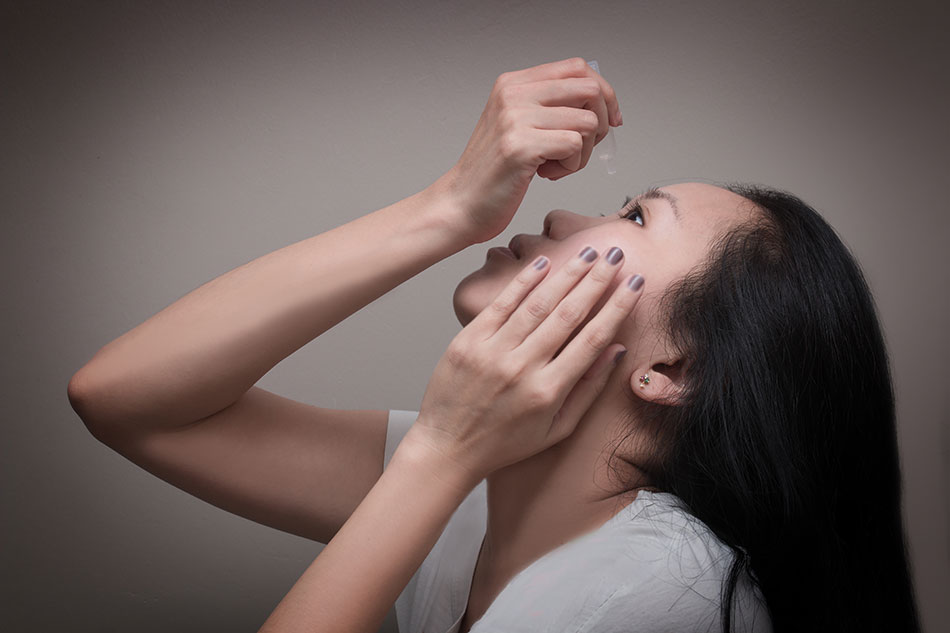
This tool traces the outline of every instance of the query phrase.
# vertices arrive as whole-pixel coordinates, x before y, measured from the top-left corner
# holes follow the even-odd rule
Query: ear
[[[657,362],[650,366],[638,367],[630,377],[630,386],[633,393],[648,402],[659,402],[671,404],[675,404],[681,399],[685,392],[685,363],[682,358],[668,360],[672,362]]]

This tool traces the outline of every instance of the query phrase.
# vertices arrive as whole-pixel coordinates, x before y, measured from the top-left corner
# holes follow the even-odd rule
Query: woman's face
[[[545,217],[542,235],[519,235],[512,244],[518,260],[497,251],[490,252],[483,267],[464,278],[457,287],[453,299],[456,314],[463,327],[488,305],[513,277],[541,253],[551,259],[550,275],[589,244],[602,258],[613,245],[624,251],[622,270],[574,334],[578,332],[602,306],[615,286],[630,274],[638,273],[645,278],[644,293],[632,316],[618,334],[617,339],[627,345],[629,352],[636,342],[655,345],[656,338],[642,336],[655,311],[656,302],[670,285],[703,261],[715,240],[725,232],[751,217],[751,206],[748,200],[725,189],[703,183],[682,183],[653,190],[638,198],[639,204],[633,211],[634,202],[629,203],[624,210],[608,210],[606,217],[581,215],[564,210],[553,210]]]

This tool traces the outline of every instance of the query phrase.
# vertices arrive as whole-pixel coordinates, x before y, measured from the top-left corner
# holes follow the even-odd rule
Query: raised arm
[[[418,272],[469,245],[490,240],[507,227],[535,173],[554,178],[584,165],[607,124],[581,106],[610,111],[613,122],[619,115],[611,89],[578,58],[501,75],[460,161],[429,187],[413,196],[326,232],[259,257],[199,287],[98,351],[72,378],[67,388],[71,404],[94,436],[149,472],[208,502],[255,521],[322,542],[328,542],[381,475],[386,431],[385,410],[332,410],[296,402],[253,386],[272,367],[309,341]],[[553,108],[556,121],[538,117],[537,94],[525,90],[525,83],[562,79],[559,96],[577,107]]]
[[[487,307],[452,341],[430,380],[417,419],[394,454],[390,466],[262,626],[261,633],[292,633],[308,631],[361,632],[374,630],[435,543],[455,509],[476,484],[490,472],[543,450],[569,435],[603,387],[623,347],[609,344],[636,303],[642,286],[634,275],[618,285],[612,296],[570,344],[564,344],[578,323],[563,316],[587,314],[621,268],[613,257],[595,263],[581,255],[550,274],[545,256],[523,263],[524,268]],[[535,172],[554,177],[584,167],[594,143],[619,113],[613,94],[582,60],[573,59],[506,74],[499,79],[459,165],[471,165],[470,175],[496,174],[495,187],[482,188],[482,226],[487,233],[506,225],[505,214],[514,212]]]
[[[130,423],[146,427],[175,427],[204,418],[232,404],[277,363],[337,323],[422,270],[469,245],[491,239],[505,229],[516,212],[535,173],[556,179],[583,167],[610,124],[617,125],[621,117],[613,89],[579,57],[501,75],[458,163],[426,190],[329,231],[264,255],[199,287],[98,351],[71,379],[67,393],[75,409],[90,426],[108,433]]]
[[[299,348],[399,284],[470,244],[442,179],[421,192],[331,230],[263,255],[206,283],[100,349],[72,378],[67,389],[73,407],[94,433],[107,436],[137,430],[175,428],[198,421],[233,404],[270,369]]]

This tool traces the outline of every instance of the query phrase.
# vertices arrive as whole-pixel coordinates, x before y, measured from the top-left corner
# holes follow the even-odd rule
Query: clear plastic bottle
[[[613,128],[608,128],[607,136],[593,149],[600,160],[605,164],[606,170],[609,175],[615,174],[616,170],[613,165],[612,160],[616,153],[616,145]],[[591,60],[586,63],[596,72],[600,74],[598,63],[596,60]]]

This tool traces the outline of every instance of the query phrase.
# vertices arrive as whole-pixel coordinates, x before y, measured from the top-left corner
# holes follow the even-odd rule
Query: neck
[[[641,473],[618,458],[614,464],[616,471],[612,476],[607,461],[615,416],[609,413],[609,402],[601,401],[602,406],[590,409],[573,434],[561,442],[529,458],[493,472],[487,479],[488,516],[486,533],[478,564],[485,584],[495,586],[499,592],[510,578],[546,553],[579,536],[598,528],[634,500],[638,488],[628,489]]]

